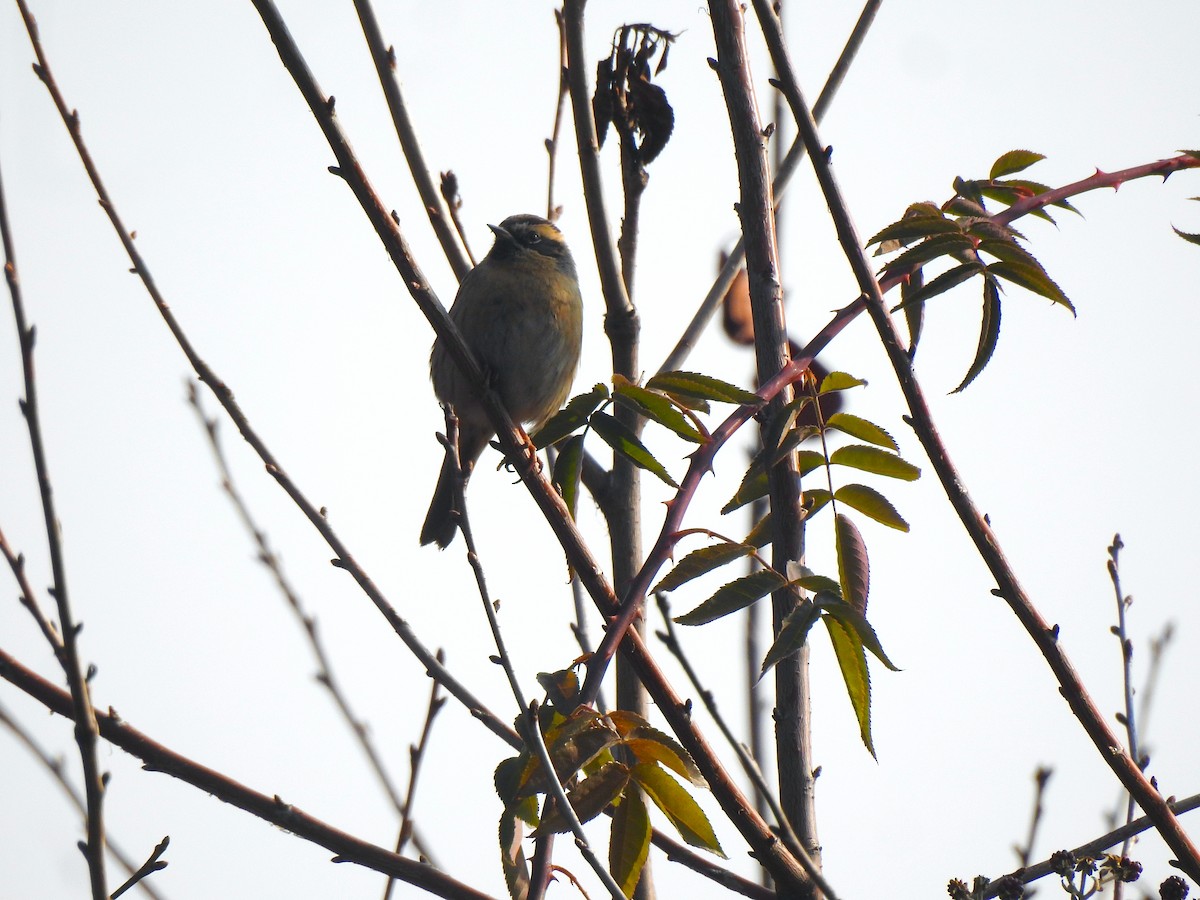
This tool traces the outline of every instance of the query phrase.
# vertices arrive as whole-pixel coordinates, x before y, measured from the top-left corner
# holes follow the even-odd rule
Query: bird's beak
[[[498,240],[504,240],[511,243],[514,239],[511,233],[504,228],[496,225],[488,224],[488,228],[493,232]]]

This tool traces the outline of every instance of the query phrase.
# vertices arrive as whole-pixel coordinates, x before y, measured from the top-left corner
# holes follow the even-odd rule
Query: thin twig
[[[548,158],[546,218],[551,221],[557,220],[562,210],[554,201],[554,193],[560,132],[568,95],[567,64],[567,46],[563,11],[555,8],[554,13],[559,40],[559,87],[551,135],[545,142]]]
[[[1013,848],[1018,858],[1019,867],[1023,868],[1027,866],[1032,858],[1038,830],[1042,820],[1044,811],[1044,798],[1048,781],[1053,773],[1053,769],[1045,766],[1039,766],[1034,772],[1035,792],[1028,830],[1024,844]]]
[[[170,843],[170,836],[165,836],[155,848],[147,859],[122,885],[112,892],[110,900],[115,900],[134,887],[140,884],[144,884],[144,880],[150,875],[167,867],[168,863],[162,858]]]
[[[451,351],[462,373],[476,389],[491,422],[496,428],[501,448],[537,503],[566,552],[569,562],[604,615],[614,615],[620,604],[595,559],[585,545],[559,494],[533,465],[521,434],[484,376],[475,359],[418,268],[396,222],[380,202],[335,119],[328,96],[322,92],[271,0],[252,0],[286,66],[338,159],[337,171],[356,196],[404,280],[414,300]],[[786,886],[802,877],[803,869],[772,833],[717,758],[705,738],[690,720],[687,704],[676,693],[636,632],[625,635],[621,648],[630,657],[663,717],[700,768],[721,807],[777,881]],[[571,58],[581,59],[583,41],[580,34],[578,54]],[[574,45],[568,28],[569,52]],[[576,100],[572,81],[572,103]],[[587,102],[585,82],[583,104]]]
[[[234,481],[218,432],[219,421],[206,415],[194,382],[188,381],[188,401],[201,423],[218,469],[222,488],[232,503],[239,519],[255,543],[258,560],[267,568],[290,609],[302,627],[317,664],[316,680],[327,689],[343,719],[349,727],[367,758],[369,765],[397,812],[403,814],[403,802],[370,737],[366,724],[355,715],[333,672],[330,661],[319,635],[316,621],[306,610],[297,592],[283,571],[281,562],[271,547],[265,531],[259,527]]]
[[[777,18],[767,0],[753,0],[779,80],[805,141],[843,249],[863,293],[869,298],[868,308],[911,411],[911,422],[950,500],[983,559],[999,585],[996,594],[1004,599],[1032,638],[1060,684],[1062,694],[1107,765],[1151,817],[1182,868],[1191,878],[1200,880],[1200,853],[1174,816],[1166,802],[1119,743],[1060,646],[1057,627],[1050,628],[1019,583],[986,519],[971,501],[938,433],[901,337],[884,303],[881,287],[876,280],[818,134],[817,126],[802,95],[785,47]],[[995,218],[1011,220],[1017,207],[1024,213],[1045,205],[1047,193],[1018,204]],[[1187,168],[1200,164],[1200,160],[1192,159]]]
[[[572,807],[555,769],[541,733],[537,702],[533,701],[526,712],[525,721],[528,732],[528,743],[541,764],[550,792],[557,804],[557,808],[575,838],[575,843],[589,865],[598,876],[613,900],[625,900],[625,896],[602,861],[598,859],[591,849],[582,825]]]
[[[1128,634],[1126,613],[1133,599],[1123,593],[1119,569],[1120,551],[1124,545],[1117,533],[1107,551],[1109,556],[1107,568],[1116,598],[1118,620],[1112,631],[1119,641],[1122,660],[1122,679],[1125,710],[1123,716],[1118,716],[1125,728],[1127,739],[1127,752],[1140,769],[1144,770],[1148,762],[1143,756],[1140,746],[1134,702],[1134,688],[1132,678],[1132,662],[1133,644]],[[1124,823],[1128,824],[1133,820],[1136,808],[1132,794],[1127,794]],[[1114,900],[1119,900],[1123,893],[1123,883],[1118,880],[1114,886]],[[1122,847],[1121,856],[1128,855],[1131,838],[1127,838]]]
[[[71,692],[75,711],[74,733],[82,764],[87,813],[86,820],[86,840],[78,844],[87,861],[93,900],[108,900],[103,807],[107,774],[101,773],[97,753],[97,724],[89,690],[90,668],[86,676],[79,649],[78,636],[82,625],[76,623],[69,599],[60,523],[56,511],[42,431],[34,365],[35,330],[26,320],[13,243],[2,185],[0,181],[0,227],[5,259],[5,274],[10,294],[20,347],[25,395],[19,404],[27,425],[39,489],[52,572],[51,594],[56,604],[62,639],[61,652],[57,654]],[[18,6],[38,60],[37,73],[47,84],[54,83],[42,51],[36,24],[24,0],[18,0]],[[78,129],[78,116],[59,110]],[[59,646],[51,639],[51,646],[57,651]]]
[[[1095,858],[1130,837],[1158,827],[1150,816],[1142,816],[1127,825],[1113,830],[1076,848],[1071,851],[1076,858],[1090,857]],[[1053,870],[1053,860],[1049,858],[1035,864],[1015,871],[1010,875],[1027,884],[1049,875]],[[1180,815],[1200,808],[1200,794],[1195,794],[1180,800],[1171,800],[1167,803],[1175,815]],[[997,896],[1000,884],[1003,879],[994,879],[983,895],[985,897]]]
[[[199,356],[160,291],[109,195],[82,137],[76,114],[69,112],[61,93],[43,63],[40,71],[47,73],[43,80],[61,115],[100,202],[132,263],[132,271],[138,275],[168,328],[198,377],[213,393],[242,436],[263,462],[267,471],[300,509],[334,552],[333,564],[349,573],[408,648],[425,667],[429,675],[437,680],[495,734],[511,746],[519,746],[519,739],[509,725],[495,715],[442,665],[390,603],[331,527],[322,510],[310,501],[292,480],[255,430],[235,400],[233,392]],[[363,193],[377,213],[371,222],[402,242],[398,229],[362,176]],[[290,38],[273,5],[268,3],[266,13],[280,30],[278,39],[286,45]],[[332,125],[332,106],[312,81],[306,98],[315,103],[314,92],[321,96],[320,103]],[[345,150],[347,166],[358,166],[343,137],[341,145]],[[425,281],[414,268],[408,281]],[[444,317],[444,311],[431,294],[426,302],[436,305]],[[389,249],[407,254],[407,249],[389,245]],[[358,184],[346,175],[348,183]],[[36,48],[41,59],[39,43]]]
[[[52,757],[21,725],[4,707],[0,704],[0,723],[6,726],[50,774],[84,819],[87,813],[85,801],[73,784],[68,780],[64,771],[61,758]],[[106,848],[122,869],[131,874],[139,870],[138,864],[113,841],[110,836],[106,836]],[[146,881],[142,881],[138,884],[146,894],[154,900],[163,900],[163,896]]]
[[[737,739],[718,708],[712,691],[705,688],[685,652],[670,614],[670,604],[665,594],[659,593],[656,598],[666,629],[656,633],[659,638],[678,661],[707,711],[736,755],[743,770],[755,788],[757,797],[761,798],[776,821],[776,827],[783,839],[789,843],[794,853],[804,852],[800,841],[770,788],[757,761],[742,742]],[[827,900],[838,900],[831,888],[818,873],[817,883]]]
[[[438,896],[460,900],[492,900],[489,895],[474,889],[427,864],[408,859],[336,828],[283,801],[279,796],[258,792],[161,744],[134,728],[111,712],[96,714],[100,734],[108,742],[142,761],[146,770],[170,775],[299,837],[332,851],[336,862],[351,862],[384,874],[392,875]],[[68,719],[74,714],[71,695],[40,676],[0,648],[0,676],[39,702],[49,710]]]
[[[710,289],[674,348],[657,370],[663,372],[680,368],[694,347],[727,293],[745,258],[745,240],[740,236]],[[829,75],[813,109],[814,118],[820,123],[831,104],[860,49],[883,0],[867,0],[861,13],[838,59]],[[777,208],[807,151],[802,137],[797,135],[776,171],[772,184],[772,192]]]
[[[401,823],[395,851],[398,855],[402,854],[413,834],[412,813],[421,765],[426,756],[434,720],[444,705],[446,699],[440,695],[440,684],[431,680],[430,696],[420,737],[416,745],[410,745],[410,775],[408,787],[401,811]],[[382,900],[390,900],[396,880],[389,877]],[[438,654],[439,659],[444,661],[444,653],[439,649]]]
[[[34,618],[43,635],[59,660],[63,659],[63,646],[62,639],[52,621],[44,614],[28,581],[25,569],[25,559],[23,554],[15,553],[7,541],[2,529],[0,529],[0,552],[4,557],[13,573],[20,591],[19,599]],[[0,195],[0,203],[4,202]]]
[[[414,182],[436,236],[456,277],[460,281],[472,267],[447,219],[440,196],[427,167],[414,128],[407,111],[396,75],[396,55],[394,46],[386,46],[371,4],[368,0],[353,0],[381,84],[398,138]]]

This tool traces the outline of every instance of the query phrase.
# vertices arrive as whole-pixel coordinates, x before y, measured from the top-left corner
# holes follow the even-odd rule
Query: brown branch
[[[659,367],[659,372],[675,370],[683,364],[726,295],[745,258],[744,238],[739,237],[710,289],[672,351]],[[834,99],[869,31],[882,0],[867,0],[845,45],[828,77],[813,109],[815,120],[820,122]],[[775,173],[771,188],[777,208],[807,151],[801,136],[797,135]]]
[[[548,158],[546,219],[556,221],[562,212],[561,207],[554,204],[554,188],[555,184],[560,131],[568,94],[567,65],[567,48],[564,18],[561,10],[555,9],[554,14],[559,40],[559,87],[551,135],[545,142]]]
[[[132,271],[138,275],[172,335],[200,380],[211,390],[242,436],[263,462],[267,470],[309,520],[336,555],[332,564],[348,572],[412,653],[425,667],[428,674],[437,680],[495,734],[511,746],[520,746],[519,740],[507,723],[497,717],[444,667],[399,614],[359,564],[329,524],[323,510],[314,505],[292,481],[235,401],[233,392],[200,357],[165,300],[113,204],[81,135],[76,114],[69,112],[56,83],[48,77],[43,79],[62,117],[105,212],[133,265]],[[371,221],[388,236],[393,258],[409,259],[401,234],[363,176],[358,182],[348,177],[346,182],[361,187],[356,196],[374,212]],[[347,164],[357,168],[357,162],[332,120],[332,105],[320,92],[308,72],[309,100],[319,103],[339,140]],[[428,307],[427,315],[446,315],[430,290],[417,299]],[[415,266],[409,272],[408,283],[425,281]],[[278,21],[282,41],[291,41],[282,21]]]
[[[435,234],[457,279],[461,280],[472,267],[442,205],[442,199],[425,162],[416,133],[407,111],[396,75],[396,55],[394,46],[386,46],[371,4],[368,0],[353,0],[383,91],[395,129],[414,182]]]
[[[306,610],[298,594],[285,574],[279,559],[271,547],[265,531],[259,527],[235,483],[218,434],[218,420],[209,418],[204,411],[194,382],[188,381],[188,399],[203,427],[219,473],[222,488],[232,503],[239,519],[255,543],[258,559],[269,571],[285,601],[303,629],[317,665],[316,681],[325,687],[366,757],[370,767],[396,811],[403,817],[404,804],[379,754],[369,736],[366,724],[356,717],[335,675],[319,634],[316,621]]]
[[[489,900],[489,895],[476,890],[425,864],[410,860],[339,830],[285,802],[277,795],[271,796],[261,793],[177,753],[130,726],[110,710],[96,715],[100,736],[115,746],[143,761],[145,769],[172,776],[220,799],[336,854],[335,862],[351,862],[400,879],[437,895],[455,900]],[[74,713],[70,695],[22,665],[5,651],[0,650],[0,677],[22,690],[53,712],[70,719]]]
[[[87,811],[85,799],[67,778],[64,772],[61,759],[52,757],[21,725],[4,707],[0,705],[0,720],[44,767],[67,796],[82,818],[86,822]],[[106,849],[123,869],[132,875],[139,870],[139,865],[110,838],[106,834]],[[139,880],[139,885],[152,900],[162,900],[162,896],[144,880]]]
[[[1185,872],[1195,880],[1200,880],[1200,854],[1175,817],[1169,805],[1119,743],[1058,642],[1058,628],[1049,626],[1019,583],[985,516],[975,507],[939,435],[895,323],[891,319],[826,154],[822,150],[817,127],[804,100],[785,47],[777,16],[766,0],[753,0],[779,80],[805,141],[842,246],[862,291],[869,299],[868,310],[886,350],[911,413],[911,423],[950,500],[982,558],[999,584],[994,593],[1005,600],[1039,649],[1059,683],[1064,698],[1108,766],[1153,821]],[[1011,208],[1006,215],[1014,216],[1053,201],[1044,195],[1032,199],[1015,214]]]
[[[60,525],[55,506],[41,424],[34,364],[35,329],[26,321],[12,237],[2,187],[0,183],[0,228],[5,258],[5,274],[10,294],[20,347],[25,395],[19,404],[27,425],[39,489],[50,558],[53,584],[51,594],[56,603],[61,632],[61,646],[51,640],[69,685],[74,709],[74,734],[82,764],[86,804],[86,841],[80,844],[88,865],[93,900],[108,900],[103,809],[107,775],[101,772],[96,752],[97,726],[88,681],[80,655],[78,636],[82,623],[77,624],[70,604]],[[54,82],[46,65],[35,22],[23,0],[18,0],[18,6],[38,60],[35,70],[48,85]],[[61,106],[60,111],[71,127],[78,128],[78,117]]]
[[[741,9],[735,0],[712,0],[709,4],[718,56],[715,66],[723,91],[731,125],[740,186],[738,210],[745,247],[759,383],[765,381],[791,361],[784,309],[765,131],[759,119],[751,78]],[[809,646],[806,642],[799,651],[784,658],[774,669],[776,693],[776,754],[781,805],[813,866],[812,877],[820,870],[820,844],[816,826],[814,762],[811,735],[811,688],[808,671]],[[803,558],[803,534],[798,458],[790,453],[768,471],[772,519],[772,564],[777,571],[785,570],[789,561]],[[803,602],[787,587],[772,594],[772,632],[778,634],[786,618]],[[766,411],[767,421],[782,415],[794,396],[789,384],[772,399]],[[804,896],[816,896],[816,888],[808,884]]]
[[[13,574],[20,592],[19,600],[27,609],[34,618],[43,635],[59,660],[63,661],[63,644],[62,639],[54,625],[46,616],[37,601],[25,571],[25,559],[23,554],[15,553],[7,541],[2,529],[0,529],[0,555],[3,555]],[[3,204],[3,195],[0,189],[0,204]],[[4,213],[0,211],[0,217]]]

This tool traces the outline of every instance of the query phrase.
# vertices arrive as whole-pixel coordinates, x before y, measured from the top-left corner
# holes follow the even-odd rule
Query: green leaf
[[[726,858],[708,819],[699,805],[686,789],[659,766],[651,764],[633,766],[632,772],[634,779],[672,824],[687,844],[707,850],[721,857]]]
[[[636,465],[650,472],[672,487],[678,488],[678,485],[663,466],[656,460],[633,432],[612,416],[602,412],[594,412],[589,420],[593,430],[616,452],[627,458]]]
[[[1187,233],[1173,226],[1172,227],[1173,231],[1184,240],[1194,244],[1200,244],[1200,234],[1196,233]]]
[[[760,671],[760,678],[780,661],[797,650],[804,644],[811,629],[819,617],[819,610],[812,601],[803,601],[785,617],[778,634],[763,660]],[[818,593],[817,597],[824,596]]]
[[[683,439],[696,443],[704,443],[705,438],[686,417],[684,417],[667,396],[635,385],[618,376],[613,376],[618,382],[614,390],[615,397],[619,400],[624,400],[637,412],[647,418],[667,428]]]
[[[651,841],[652,827],[647,809],[638,792],[630,790],[614,811],[609,840],[609,871],[626,897],[632,897],[647,858]]]
[[[763,569],[737,579],[723,586],[711,596],[692,611],[674,618],[675,623],[689,626],[702,625],[744,608],[785,585],[785,579],[772,569]]]
[[[924,274],[922,269],[917,269],[910,273],[908,277],[901,284],[901,295],[902,301],[900,305],[904,310],[906,322],[909,332],[909,353],[910,359],[914,356],[922,332],[924,315],[924,303],[919,299],[912,299],[924,286]]]
[[[757,549],[770,545],[773,540],[771,521],[771,513],[767,512],[754,526],[742,542]]]
[[[975,276],[984,272],[985,267],[976,261],[958,265],[940,274],[917,290],[911,292],[903,296],[902,303],[893,308],[893,312],[904,309],[913,304],[922,304],[929,299],[953,288]]]
[[[790,583],[814,594],[819,593],[829,593],[836,596],[841,594],[841,586],[837,581],[827,576],[817,574],[807,567],[798,565],[794,563],[789,563],[787,575]]]
[[[784,459],[802,443],[821,432],[816,425],[803,425],[789,431],[770,458],[764,462],[771,468]]]
[[[959,253],[973,251],[975,242],[968,236],[959,233],[941,235],[929,238],[904,252],[884,266],[884,272],[889,275],[905,272],[943,256],[953,256]]]
[[[870,726],[870,683],[865,654],[862,644],[854,630],[832,616],[821,616],[830,636],[851,704],[859,723],[861,739],[871,755],[875,757]]]
[[[850,518],[840,513],[835,517],[835,543],[839,574],[841,596],[856,610],[865,615],[868,600],[870,575],[867,550],[860,534]]]
[[[825,464],[825,458],[823,454],[817,451],[805,450],[799,452],[798,457],[799,472],[803,476],[821,467]]]
[[[819,395],[866,385],[866,381],[840,371],[833,371],[824,377],[818,390]]]
[[[844,503],[883,524],[904,532],[909,532],[909,526],[887,499],[877,491],[865,485],[857,484],[849,484],[841,486],[834,494],[834,498],[837,502]]]
[[[828,598],[819,604],[821,610],[827,617],[831,616],[854,630],[863,646],[872,652],[890,671],[902,671],[890,661],[883,649],[876,633],[864,615],[840,598]]]
[[[666,575],[652,588],[651,593],[671,591],[696,578],[731,562],[749,556],[753,551],[753,547],[744,544],[721,543],[700,548],[689,553]]]
[[[554,466],[552,482],[559,490],[573,520],[576,515],[583,458],[583,435],[573,435],[560,446]]]
[[[964,379],[952,393],[960,392],[968,386],[983,370],[992,357],[998,342],[1001,320],[1001,307],[998,284],[992,276],[986,276],[984,281],[983,304],[980,335],[974,359]]]
[[[830,455],[830,463],[846,466],[876,474],[908,481],[916,481],[920,476],[920,469],[892,452],[876,447],[856,444],[838,448]]]
[[[573,397],[565,407],[549,419],[531,438],[536,449],[543,449],[583,426],[591,413],[595,411],[609,396],[608,388],[603,384],[597,383],[590,392]]]
[[[804,490],[804,506],[808,510],[807,517],[811,517],[831,501],[832,496],[828,490],[821,488],[809,488]]]
[[[707,787],[707,782],[689,754],[680,743],[666,733],[654,727],[643,717],[627,710],[612,710],[607,717],[624,739],[624,745],[633,755],[637,762],[659,761],[700,787]],[[655,745],[652,749],[649,744]]]
[[[742,405],[747,404],[762,405],[764,401],[755,394],[722,380],[702,374],[683,371],[673,371],[657,375],[650,379],[646,386],[648,389],[661,391],[671,396],[680,395],[706,400]]]
[[[850,436],[898,452],[900,447],[888,432],[879,426],[867,420],[849,413],[839,412],[830,416],[826,424],[826,428],[837,430]]]
[[[727,514],[759,498],[767,495],[769,490],[768,473],[764,470],[752,467],[747,472],[734,495],[721,509],[721,514]]]
[[[883,228],[866,243],[866,248],[887,241],[898,241],[905,243],[916,239],[929,237],[936,234],[957,233],[962,230],[957,223],[940,214],[935,215],[919,215],[904,218]]]
[[[1011,239],[986,239],[981,241],[977,249],[995,257],[1002,261],[1024,264],[1045,273],[1045,269],[1030,252]]]
[[[1051,189],[1047,184],[1023,179],[1012,179],[1007,182],[1008,184],[1023,187],[1029,190],[1032,196],[1048,193]],[[1050,206],[1070,211],[1082,217],[1082,213],[1065,198],[1051,203]]]
[[[1017,262],[1001,261],[987,266],[989,273],[1047,298],[1064,306],[1075,313],[1074,307],[1058,285],[1049,278],[1044,269]]]
[[[1026,150],[1014,150],[1001,155],[993,164],[989,174],[990,178],[995,179],[1019,172],[1046,158],[1045,155]]]

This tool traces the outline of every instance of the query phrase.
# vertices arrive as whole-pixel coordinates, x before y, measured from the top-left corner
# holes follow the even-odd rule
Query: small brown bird
[[[507,218],[498,226],[489,226],[497,239],[488,254],[463,280],[449,313],[484,370],[489,382],[514,420],[537,428],[561,408],[572,386],[580,354],[582,331],[582,300],[573,259],[559,229],[546,219],[524,213]],[[434,390],[439,400],[452,406],[459,420],[459,457],[466,478],[495,432],[474,389],[439,338],[433,345],[430,368]],[[421,545],[436,542],[442,549],[452,541],[459,525],[454,510],[454,471],[447,456],[421,532]]]

